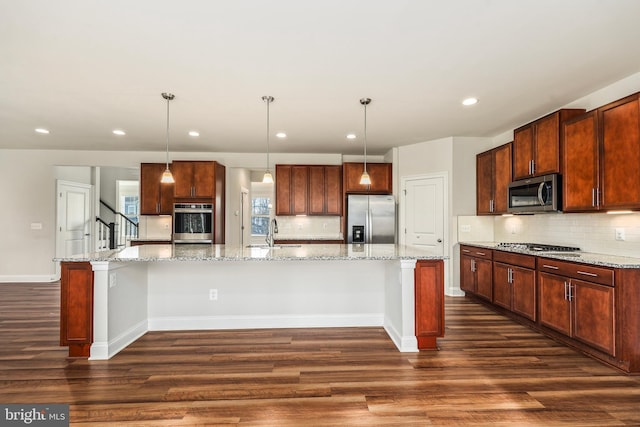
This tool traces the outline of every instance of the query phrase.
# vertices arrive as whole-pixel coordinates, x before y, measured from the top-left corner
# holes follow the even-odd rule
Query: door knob
[[[442,239],[437,239],[437,242],[440,243],[442,242]]]

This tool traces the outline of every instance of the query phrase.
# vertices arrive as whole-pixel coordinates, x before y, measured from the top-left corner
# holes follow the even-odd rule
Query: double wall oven
[[[173,243],[213,243],[213,204],[208,204],[175,203],[173,213]]]

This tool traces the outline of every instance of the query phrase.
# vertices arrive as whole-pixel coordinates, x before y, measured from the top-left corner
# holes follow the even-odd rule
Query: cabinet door
[[[569,212],[597,210],[597,199],[599,160],[597,132],[597,115],[595,111],[564,123],[563,128],[564,145],[563,150],[563,210]]]
[[[174,198],[189,198],[193,196],[192,190],[193,184],[193,166],[192,162],[184,161],[174,161],[171,166],[171,170],[175,181],[174,186]]]
[[[475,274],[472,268],[473,262],[473,258],[466,256],[461,257],[460,271],[460,286],[461,290],[475,294],[476,291],[475,286]]]
[[[371,192],[387,194],[392,194],[391,163],[372,163],[367,165],[367,169],[371,179],[371,184],[369,188],[370,193]]]
[[[557,112],[535,122],[535,127],[533,153],[534,153],[533,174],[537,176],[553,173],[560,172],[560,152],[559,121],[560,113]]]
[[[512,143],[508,143],[495,149],[494,152],[493,166],[494,170],[493,189],[493,213],[500,214],[507,213],[508,205],[508,186],[512,180]]]
[[[640,156],[640,111],[638,94],[604,107],[598,111],[602,130],[602,187],[602,204],[605,209],[631,209],[640,207]]]
[[[392,194],[391,163],[367,163],[367,170],[370,176],[372,183],[371,185],[361,185],[359,182],[364,169],[363,163],[343,163],[344,188],[346,193],[354,193],[367,194],[371,193],[380,194]]]
[[[530,167],[530,163],[533,159],[533,143],[534,135],[533,124],[514,131],[513,152],[513,179],[516,180],[526,178],[531,175]]]
[[[516,313],[534,321],[536,320],[536,292],[535,271],[533,270],[512,266],[512,281],[511,285],[512,299],[512,305],[511,310]]]
[[[292,166],[291,173],[291,196],[292,214],[297,215],[304,215],[308,214],[308,166]]]
[[[614,288],[573,279],[571,283],[572,287],[573,313],[574,321],[573,336],[582,341],[615,357],[615,323]]]
[[[342,191],[342,166],[335,165],[337,166],[325,166],[325,213],[329,215],[342,215],[342,206],[343,208],[342,200],[343,196]]]
[[[476,156],[476,185],[477,189],[476,193],[477,215],[490,214],[493,212],[493,184],[494,180],[493,173],[493,151],[487,151]]]
[[[289,165],[276,165],[276,175],[275,179],[276,191],[276,215],[292,215],[291,206],[291,171],[292,167]]]
[[[87,262],[61,262],[61,288],[60,295],[61,299],[60,310],[60,345],[69,347],[69,357],[88,357],[90,353],[90,347],[93,340],[93,273],[91,264]]]
[[[192,162],[193,166],[193,176],[192,180],[193,184],[193,197],[211,198],[215,197],[215,163],[212,161],[199,161],[197,162]]]
[[[160,182],[162,174],[166,168],[166,164],[148,163],[142,163],[140,170],[140,215],[171,215],[173,210],[173,199],[174,185]]]
[[[494,262],[493,273],[493,303],[504,308],[511,310],[512,306],[512,292],[511,285],[509,281],[509,270],[510,266],[505,264]]]
[[[492,273],[492,261],[483,259],[475,259],[476,271],[476,294],[489,300],[490,302],[492,299],[492,290],[493,286]]]
[[[571,334],[571,321],[570,302],[565,297],[569,279],[561,276],[541,272],[538,274],[539,306],[539,320],[540,324],[563,333],[569,337]]]
[[[321,215],[325,213],[325,168],[322,166],[309,166],[308,171],[308,178],[309,186],[308,184],[309,198],[309,214],[314,215]]]
[[[444,335],[444,295],[443,272],[443,261],[425,261],[421,260],[416,262],[415,273],[415,332],[419,349],[436,349],[436,337],[440,337]]]

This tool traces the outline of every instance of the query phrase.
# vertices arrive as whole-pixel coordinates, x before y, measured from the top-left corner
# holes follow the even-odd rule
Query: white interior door
[[[57,218],[56,253],[57,257],[66,257],[78,254],[89,252],[92,229],[91,200],[92,186],[87,184],[76,183],[65,181],[57,181]]]
[[[433,177],[426,177],[408,178],[403,180],[404,218],[404,230],[405,244],[429,246],[438,250],[442,255],[444,251],[444,243],[445,201],[444,194],[445,176],[435,176]]]

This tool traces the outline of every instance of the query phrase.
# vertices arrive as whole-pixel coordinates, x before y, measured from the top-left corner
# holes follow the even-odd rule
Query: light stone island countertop
[[[68,258],[55,258],[54,261],[74,262],[91,261],[123,262],[144,261],[286,261],[309,260],[326,261],[351,260],[443,260],[448,258],[431,249],[417,246],[386,244],[321,244],[277,245],[272,248],[261,245],[255,246],[197,244],[158,244],[127,247],[123,249],[76,255]]]
[[[604,254],[580,251],[566,252],[547,252],[530,250],[518,247],[499,247],[499,242],[460,242],[461,245],[466,245],[480,247],[508,252],[518,253],[536,256],[580,263],[591,265],[628,269],[640,268],[640,258]]]

